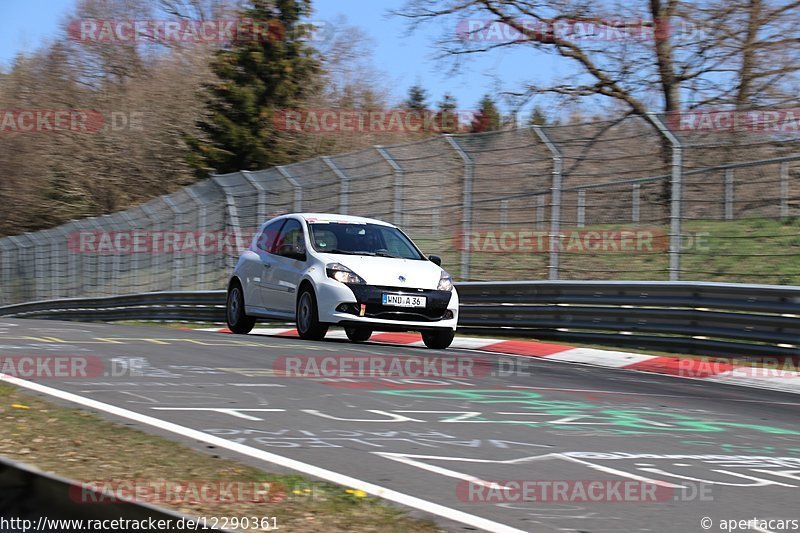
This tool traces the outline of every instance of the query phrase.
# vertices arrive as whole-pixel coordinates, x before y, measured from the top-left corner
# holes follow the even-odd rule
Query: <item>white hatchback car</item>
[[[227,303],[227,320],[230,331],[240,334],[250,333],[257,319],[294,320],[301,339],[321,340],[331,325],[343,326],[349,339],[355,342],[367,341],[374,331],[420,331],[426,346],[435,349],[446,349],[453,340],[458,318],[459,300],[450,275],[440,267],[441,261],[437,256],[426,257],[402,231],[393,225],[378,220],[344,215],[303,213],[283,215],[263,224],[248,250],[241,255],[229,283]]]

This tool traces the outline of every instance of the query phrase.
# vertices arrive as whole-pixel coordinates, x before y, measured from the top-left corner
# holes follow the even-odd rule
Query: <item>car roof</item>
[[[294,213],[288,216],[293,215],[302,218],[310,223],[319,222],[355,223],[362,224],[368,223],[393,227],[393,225],[384,221],[363,217],[338,214],[324,213]]]

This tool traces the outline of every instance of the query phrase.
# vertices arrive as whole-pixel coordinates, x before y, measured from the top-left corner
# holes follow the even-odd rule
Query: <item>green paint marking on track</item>
[[[738,428],[776,435],[800,435],[800,431],[791,430],[772,426],[703,419],[688,415],[643,408],[610,409],[603,406],[585,402],[562,400],[548,400],[542,394],[530,391],[439,389],[404,390],[376,391],[375,393],[417,399],[468,401],[473,404],[501,406],[505,409],[516,407],[539,414],[561,418],[554,420],[491,420],[481,416],[470,417],[470,421],[492,422],[537,427],[547,426],[563,430],[578,430],[590,427],[611,433],[620,434],[635,434],[669,432],[717,433],[728,431],[732,428]],[[524,417],[526,413],[521,412],[519,416]]]

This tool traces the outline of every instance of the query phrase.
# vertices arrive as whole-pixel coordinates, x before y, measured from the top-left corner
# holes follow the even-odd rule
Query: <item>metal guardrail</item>
[[[176,525],[182,520],[186,521],[195,520],[190,516],[171,512],[148,504],[126,501],[115,501],[112,494],[105,494],[90,487],[64,478],[40,471],[32,467],[0,457],[0,517],[7,519],[29,520],[32,525],[27,530],[38,527],[39,520],[46,518],[52,521],[47,531],[75,531],[75,527],[54,528],[52,522],[68,520],[103,520],[168,521],[172,526],[171,530],[194,530],[194,524],[178,529]],[[19,526],[4,529],[0,525],[0,533],[25,530]],[[197,527],[203,531],[226,531],[221,529]]]
[[[465,333],[510,336],[521,336],[572,342],[646,348],[674,352],[739,356],[796,356],[800,345],[800,287],[689,282],[530,281],[526,282],[470,282],[457,284],[461,302],[459,329]],[[109,297],[72,299],[36,302],[0,307],[0,316],[85,321],[145,320],[158,321],[225,322],[225,291],[196,292],[161,292]]]

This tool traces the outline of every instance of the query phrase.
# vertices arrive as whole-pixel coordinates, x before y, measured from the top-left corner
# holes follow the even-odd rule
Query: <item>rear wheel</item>
[[[348,338],[353,342],[364,342],[368,340],[371,336],[373,332],[371,329],[363,327],[345,327],[345,332]]]
[[[255,318],[250,317],[245,314],[245,306],[242,287],[237,283],[229,289],[226,307],[226,318],[228,327],[230,331],[236,334],[247,334],[252,330],[256,322]]]
[[[320,323],[316,299],[313,291],[310,287],[306,287],[302,291],[297,301],[296,322],[298,334],[301,339],[308,340],[321,340],[325,337],[329,325]]]
[[[423,343],[430,349],[445,349],[451,345],[455,335],[455,331],[451,330],[443,330],[441,331],[432,331],[422,332]]]

